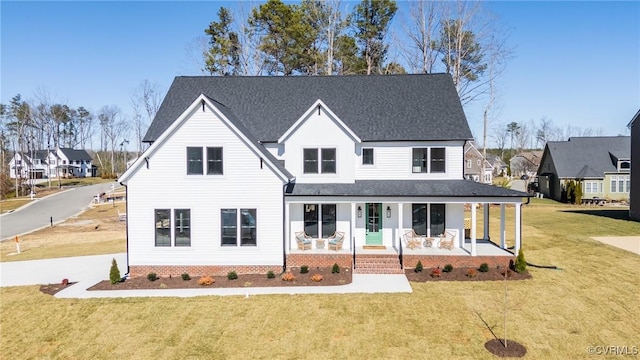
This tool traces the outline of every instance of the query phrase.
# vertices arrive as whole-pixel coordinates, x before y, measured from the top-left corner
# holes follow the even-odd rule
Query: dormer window
[[[303,149],[303,173],[308,174],[328,173],[335,174],[336,172],[336,148],[325,148],[321,149],[313,148]]]
[[[618,171],[621,172],[629,172],[630,170],[630,161],[628,160],[619,160],[618,163]]]

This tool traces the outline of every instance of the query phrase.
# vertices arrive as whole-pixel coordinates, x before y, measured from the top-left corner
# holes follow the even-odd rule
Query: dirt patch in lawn
[[[40,289],[39,289],[42,293],[50,295],[54,295],[58,292],[63,290],[67,287],[72,285],[76,283],[74,282],[68,282],[70,283],[62,284],[56,284],[40,285]]]
[[[426,268],[421,272],[417,272],[413,269],[406,269],[405,274],[409,281],[415,282],[438,281],[491,281],[504,280],[504,267],[496,268],[489,268],[487,272],[480,272],[477,268],[467,267],[458,267],[460,268],[455,268],[450,272],[444,272],[443,269],[439,269],[439,276],[435,268]],[[529,272],[519,273],[509,270],[507,274],[507,280],[521,280],[528,279],[532,277]]]
[[[490,352],[495,355],[499,357],[522,357],[527,353],[526,348],[522,345],[516,342],[511,340],[507,340],[506,344],[506,348],[503,339],[494,339],[485,343],[485,348]]]
[[[180,276],[176,277],[164,277],[151,281],[144,277],[131,278],[121,283],[113,284],[106,280],[98,283],[87,290],[123,290],[146,289],[171,289],[194,288],[222,288],[263,287],[284,287],[307,286],[332,286],[348,284],[352,282],[352,272],[348,269],[341,269],[339,273],[332,273],[332,269],[330,268],[319,268],[311,270],[305,274],[301,274],[298,269],[290,272],[295,278],[290,281],[283,281],[281,274],[275,274],[275,278],[269,279],[266,274],[239,274],[237,279],[233,280],[229,280],[226,276],[211,276],[215,282],[210,285],[198,285],[199,276],[194,276],[189,280],[183,280]],[[322,281],[312,281],[313,275],[322,275]]]

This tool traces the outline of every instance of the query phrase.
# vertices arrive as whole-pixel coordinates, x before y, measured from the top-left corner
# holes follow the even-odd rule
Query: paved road
[[[111,189],[112,183],[104,183],[88,186],[76,187],[60,193],[34,201],[27,206],[14,212],[0,216],[0,240],[12,238],[18,235],[25,234],[50,225],[50,219],[52,216],[54,224],[76,215],[85,210],[96,195]]]

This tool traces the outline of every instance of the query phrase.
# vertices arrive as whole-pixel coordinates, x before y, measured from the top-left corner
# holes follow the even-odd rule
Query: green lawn
[[[156,359],[245,359],[351,358],[358,359],[495,359],[484,348],[484,343],[493,337],[483,321],[487,322],[497,334],[502,335],[504,282],[412,283],[414,292],[410,294],[285,295],[243,297],[148,298],[75,300],[54,298],[40,293],[36,286],[0,288],[0,352],[3,358]],[[523,209],[523,248],[528,261],[537,264],[559,266],[562,270],[530,269],[534,279],[509,283],[508,337],[526,346],[528,350],[527,359],[589,359],[588,346],[640,346],[640,275],[640,256],[590,240],[591,236],[606,235],[619,236],[640,234],[640,224],[622,219],[624,213],[614,208],[586,208],[534,202]],[[492,232],[499,228],[498,211],[491,208]],[[593,214],[578,210],[598,210]],[[507,214],[512,217],[514,210],[508,209]]]

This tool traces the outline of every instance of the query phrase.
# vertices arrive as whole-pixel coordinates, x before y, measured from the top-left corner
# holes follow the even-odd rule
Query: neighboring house
[[[630,198],[630,216],[632,219],[640,221],[640,165],[636,166],[631,166],[630,181],[631,181]],[[631,131],[631,154],[630,158],[633,163],[634,160],[640,163],[640,109],[628,124],[628,126]]]
[[[128,270],[132,276],[145,276],[152,271],[160,275],[196,274],[261,273],[280,271],[292,266],[331,266],[334,262],[358,272],[402,272],[402,266],[414,266],[419,259],[425,266],[497,264],[504,266],[514,255],[506,250],[504,220],[501,224],[500,247],[475,238],[488,239],[489,217],[485,216],[484,234],[477,234],[476,204],[483,204],[486,215],[490,204],[500,204],[502,220],[513,217],[515,252],[521,247],[520,218],[524,193],[463,179],[464,144],[473,138],[450,75],[442,74],[416,75],[297,77],[176,77],[143,140],[152,144],[118,180],[126,186]],[[433,238],[434,248],[405,249],[411,231],[423,236],[425,246]],[[465,204],[469,209],[470,239],[465,240]],[[454,242],[451,251],[437,248],[445,239]],[[505,216],[506,204],[516,215]],[[305,241],[303,230],[314,242]],[[367,261],[372,257],[382,261]]]
[[[19,152],[14,155],[10,162],[10,176],[11,178],[36,179],[56,177],[90,177],[95,176],[95,166],[92,165],[92,157],[84,150],[77,150],[69,148],[57,148],[52,150],[38,150]]]
[[[535,177],[538,168],[544,151],[538,150],[533,150],[531,151],[524,151],[517,154],[510,159],[510,163],[511,175],[516,178],[521,178],[524,174],[531,178]]]
[[[493,176],[503,176],[507,174],[508,165],[502,160],[500,156],[495,155],[491,154],[487,154],[486,158],[487,160],[491,165],[493,169]]]
[[[488,161],[484,159],[481,152],[475,147],[473,142],[466,142],[464,149],[464,175],[465,179],[488,184],[491,184],[493,179],[493,166]]]
[[[599,198],[626,202],[629,198],[631,157],[630,159],[631,138],[627,136],[617,136],[615,137],[572,137],[568,141],[550,142],[546,144],[538,172],[539,184],[539,192],[545,196],[562,201],[565,182],[572,180],[582,181],[582,199]]]

